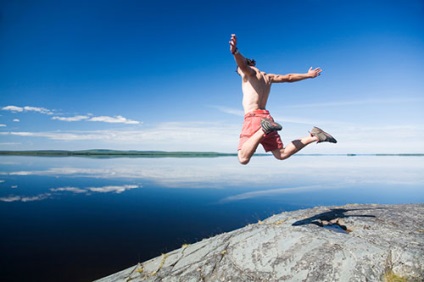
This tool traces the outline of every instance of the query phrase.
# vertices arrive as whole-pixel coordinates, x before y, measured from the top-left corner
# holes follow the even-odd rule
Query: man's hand
[[[310,67],[309,71],[308,69],[308,74],[311,78],[315,78],[315,77],[319,76],[322,71],[321,68],[312,69],[312,67]]]
[[[237,50],[237,39],[235,34],[233,34],[232,33],[231,38],[229,42],[230,46],[230,52],[234,55]]]

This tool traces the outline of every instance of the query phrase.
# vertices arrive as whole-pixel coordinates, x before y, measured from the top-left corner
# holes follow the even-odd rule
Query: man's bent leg
[[[310,136],[312,135],[308,136],[307,136],[300,139],[294,140],[285,147],[287,148],[277,149],[272,151],[272,152],[276,159],[282,160],[286,159],[298,152],[306,146],[314,142],[318,142],[318,138],[315,136]]]
[[[318,142],[319,143],[324,142],[337,143],[337,140],[332,136],[326,132],[319,128],[315,127],[310,131],[310,135],[293,141],[285,148],[272,151],[273,154],[277,159],[282,160],[286,159],[298,152],[306,146],[314,142]]]
[[[240,163],[244,165],[248,164],[252,156],[256,150],[261,141],[264,137],[264,133],[261,127],[257,132],[252,135],[242,146],[240,150],[238,152],[238,158]]]
[[[258,117],[261,119],[256,119],[256,122],[260,121],[260,128],[249,137],[244,143],[241,143],[241,148],[239,144],[238,159],[241,164],[248,164],[251,158],[252,157],[261,141],[263,140],[264,136],[269,134],[272,132],[281,130],[282,126],[271,119],[267,118],[262,118]],[[244,123],[241,136],[253,126],[251,125],[255,125],[255,122],[251,123]],[[244,127],[248,124],[249,126]]]

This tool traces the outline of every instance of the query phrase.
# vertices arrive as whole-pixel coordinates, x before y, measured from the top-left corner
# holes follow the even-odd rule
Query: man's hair
[[[256,61],[253,59],[246,58],[247,64],[247,65],[251,66],[255,66],[256,65]]]
[[[253,59],[246,58],[246,62],[248,66],[256,66],[256,61]],[[236,68],[235,72],[238,73],[238,66],[236,66]]]

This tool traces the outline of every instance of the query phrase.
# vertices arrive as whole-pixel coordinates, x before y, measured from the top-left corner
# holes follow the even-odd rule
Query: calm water
[[[255,157],[247,167],[239,165],[235,157],[205,158],[122,158],[96,159],[84,158],[0,157],[0,281],[89,281],[97,279],[177,248],[186,243],[192,243],[220,233],[233,230],[280,212],[323,205],[343,205],[349,203],[424,203],[424,157],[324,156],[296,156],[283,162],[279,162],[270,157]]]

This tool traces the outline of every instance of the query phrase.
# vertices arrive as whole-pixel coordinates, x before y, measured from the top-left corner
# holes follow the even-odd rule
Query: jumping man
[[[280,160],[286,159],[299,151],[306,146],[314,142],[325,142],[338,143],[331,135],[316,127],[313,127],[309,135],[293,141],[284,148],[279,134],[276,132],[282,129],[281,125],[275,122],[266,107],[272,83],[294,82],[319,76],[322,70],[319,68],[314,69],[310,68],[307,73],[301,74],[288,74],[282,75],[274,74],[270,74],[260,71],[256,66],[256,61],[245,58],[239,51],[237,47],[237,38],[234,33],[229,42],[231,51],[237,64],[237,73],[241,76],[243,97],[242,103],[245,116],[238,148],[238,157],[241,164],[248,164],[259,144],[263,146],[266,152],[271,151],[275,157]]]

